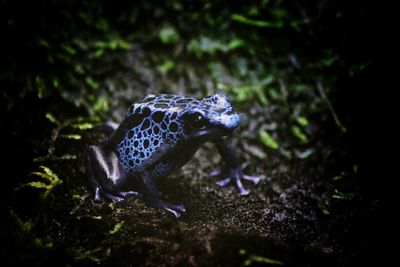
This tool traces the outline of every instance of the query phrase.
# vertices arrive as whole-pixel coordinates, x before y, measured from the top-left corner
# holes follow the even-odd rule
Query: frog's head
[[[197,105],[193,105],[190,109],[185,110],[185,114],[181,118],[183,121],[185,137],[189,139],[209,140],[228,135],[239,125],[239,116],[233,109],[230,102],[225,95],[221,93],[217,93],[208,97],[201,99]]]

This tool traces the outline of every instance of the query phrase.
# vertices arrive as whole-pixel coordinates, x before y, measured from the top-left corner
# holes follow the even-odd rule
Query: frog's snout
[[[232,113],[234,114],[223,114],[216,118],[214,123],[223,128],[227,130],[232,130],[238,127],[240,120],[239,115],[236,113]]]
[[[232,115],[229,115],[228,124],[227,122],[226,127],[233,130],[234,129],[238,127],[240,120],[239,115],[236,113]]]

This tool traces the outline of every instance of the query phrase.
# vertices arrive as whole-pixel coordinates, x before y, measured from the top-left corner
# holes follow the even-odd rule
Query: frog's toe
[[[227,185],[233,182],[235,183],[240,192],[240,195],[248,195],[250,192],[250,190],[246,189],[242,182],[244,180],[249,181],[256,185],[259,183],[262,178],[258,176],[252,176],[244,174],[241,168],[235,168],[228,170],[224,169],[220,172],[216,171],[211,172],[210,175],[213,176],[219,176],[223,175],[227,178],[225,178],[216,182],[218,185],[222,187]]]
[[[223,187],[229,184],[232,180],[231,176],[227,174],[227,173],[223,171],[214,170],[209,173],[209,176],[214,178],[215,177],[227,176],[226,178],[216,181],[216,184],[222,187]]]
[[[94,200],[96,201],[100,201],[103,196],[105,198],[111,200],[115,202],[120,202],[124,200],[124,195],[120,194],[114,194],[106,192],[99,187],[97,187],[95,191],[95,196]]]
[[[241,176],[236,175],[232,175],[224,179],[220,180],[216,182],[219,186],[223,187],[229,184],[234,181],[236,184],[240,192],[240,195],[248,195],[250,192],[250,190],[246,189],[242,183],[241,178]]]
[[[139,198],[141,198],[144,196],[138,192],[134,191],[127,191],[125,192],[120,192],[119,195],[123,197],[132,196]]]
[[[222,187],[223,187],[229,184],[229,183],[233,180],[229,177],[226,178],[218,181],[215,183],[217,184]]]
[[[208,174],[210,177],[217,177],[221,175],[221,171],[216,170],[214,170],[212,171]]]
[[[96,187],[95,192],[95,194],[94,201],[99,202],[101,199],[101,191],[100,187]]]
[[[240,195],[248,195],[250,192],[250,190],[246,189],[243,185],[240,178],[236,178],[236,184],[240,192]]]
[[[109,193],[104,192],[103,194],[106,198],[115,202],[121,202],[125,199],[123,197],[118,195],[114,195]]]
[[[262,178],[259,176],[255,176],[245,175],[244,173],[243,178],[244,179],[251,182],[255,185],[256,185],[260,182]]]
[[[184,206],[182,205],[175,205],[167,203],[164,202],[162,208],[170,212],[177,218],[179,218],[186,210]]]

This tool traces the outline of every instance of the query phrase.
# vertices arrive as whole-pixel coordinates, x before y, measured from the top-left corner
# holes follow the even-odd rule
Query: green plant
[[[62,184],[63,182],[51,169],[43,165],[38,167],[42,170],[30,173],[42,179],[38,181],[33,181],[29,182],[23,186],[27,186],[44,190],[44,192],[42,196],[45,200],[54,188],[55,187]]]

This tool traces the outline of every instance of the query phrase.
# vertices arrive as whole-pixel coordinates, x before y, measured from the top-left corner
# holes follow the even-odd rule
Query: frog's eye
[[[191,127],[192,128],[197,129],[201,129],[205,126],[207,122],[205,118],[199,113],[195,112],[197,113],[190,114],[188,117],[188,122]]]

